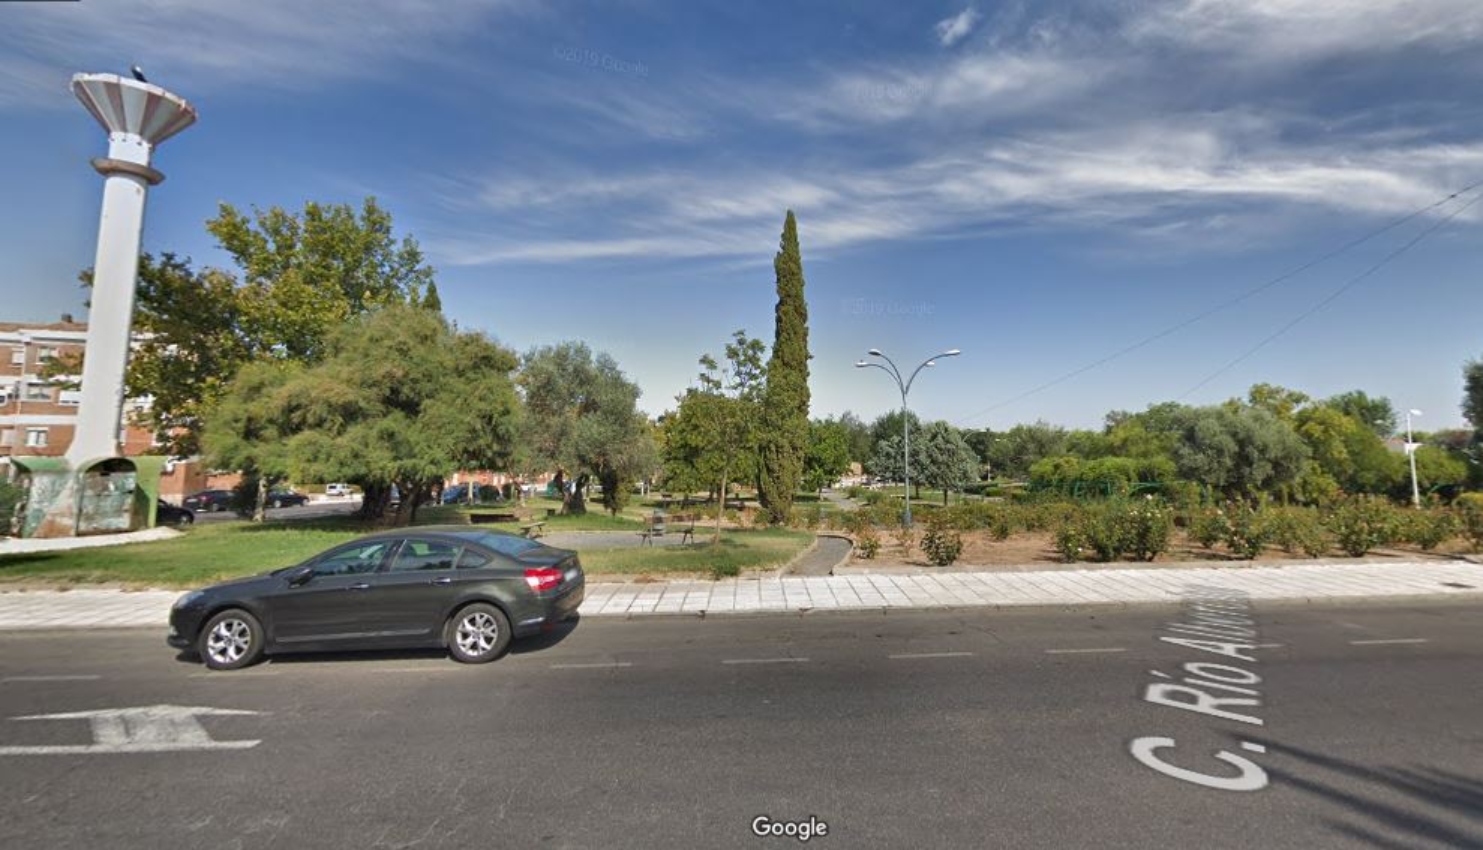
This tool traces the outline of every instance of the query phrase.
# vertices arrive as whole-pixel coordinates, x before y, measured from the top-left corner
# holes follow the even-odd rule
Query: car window
[[[449,543],[413,539],[405,542],[394,559],[391,568],[391,572],[439,570],[452,570],[458,559],[460,547]]]
[[[457,564],[457,568],[462,569],[474,569],[487,566],[493,561],[487,554],[472,548],[465,548],[459,558]]]
[[[501,554],[512,556],[517,556],[532,549],[539,548],[542,544],[534,540],[509,534],[483,533],[478,538],[479,543]]]
[[[383,561],[392,542],[388,540],[379,540],[354,545],[334,550],[312,564],[315,576],[350,575],[374,572]]]

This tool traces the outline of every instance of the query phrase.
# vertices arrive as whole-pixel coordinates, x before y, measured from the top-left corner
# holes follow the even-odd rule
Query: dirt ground
[[[963,532],[964,550],[951,569],[969,565],[990,570],[1071,570],[1176,567],[1195,563],[1208,564],[1216,562],[1224,566],[1238,567],[1244,564],[1298,562],[1309,560],[1301,552],[1290,554],[1278,548],[1269,548],[1254,562],[1237,558],[1221,548],[1207,549],[1176,532],[1169,551],[1152,562],[1123,561],[1107,563],[1088,562],[1064,563],[1055,548],[1051,533],[1019,533],[1004,541],[993,541],[987,531]],[[852,566],[913,567],[933,568],[917,544],[909,554],[904,552],[892,533],[881,535],[881,549],[873,560],[860,559],[858,549],[849,562]],[[1414,547],[1398,547],[1370,551],[1364,559],[1397,560],[1435,559],[1449,560],[1468,550],[1461,541],[1452,541],[1428,553]],[[1349,558],[1341,550],[1333,549],[1325,558]]]

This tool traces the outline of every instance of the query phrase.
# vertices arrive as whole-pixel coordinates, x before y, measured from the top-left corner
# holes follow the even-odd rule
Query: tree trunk
[[[721,525],[724,514],[726,502],[727,480],[729,473],[729,463],[723,467],[723,473],[720,485],[716,523],[712,543],[718,545],[721,532]]]
[[[266,516],[266,504],[269,485],[267,476],[259,475],[257,491],[253,514],[252,521],[256,523],[264,523]]]

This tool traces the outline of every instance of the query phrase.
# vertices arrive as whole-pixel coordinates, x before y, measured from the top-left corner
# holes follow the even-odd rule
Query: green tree
[[[152,403],[138,415],[135,424],[151,429],[165,454],[187,458],[199,454],[204,409],[214,402],[237,371],[253,356],[255,345],[243,325],[236,280],[228,273],[213,269],[197,272],[187,260],[166,252],[157,259],[148,253],[140,257],[133,321],[136,341],[131,351],[126,374],[126,395],[135,398],[149,397]],[[79,276],[84,288],[91,289],[93,273],[88,269]],[[66,367],[80,375],[80,363]]]
[[[847,432],[849,451],[849,461],[863,465],[871,458],[874,448],[874,441],[871,434],[871,428],[852,412],[846,410],[839,418],[838,423]]]
[[[997,475],[1014,479],[1025,479],[1029,477],[1031,466],[1038,460],[1067,453],[1068,435],[1066,430],[1042,421],[1029,425],[1017,425],[997,436],[990,447],[990,461]]]
[[[526,354],[518,381],[525,397],[525,442],[535,463],[557,471],[557,481],[564,486],[568,476],[573,476],[573,488],[562,486],[564,511],[573,514],[585,513],[586,489],[591,478],[595,477],[602,488],[604,507],[615,516],[627,502],[631,482],[651,469],[655,450],[648,422],[636,409],[640,388],[626,377],[614,359],[606,353],[594,354],[584,342],[565,342],[536,349]]]
[[[1309,450],[1292,429],[1267,409],[1225,406],[1185,409],[1173,455],[1180,477],[1213,487],[1232,499],[1255,500],[1262,492],[1272,492],[1295,481],[1303,469]]]
[[[762,413],[763,433],[758,493],[760,503],[774,526],[788,521],[794,496],[802,480],[809,437],[809,361],[807,310],[803,269],[794,213],[790,209],[786,215],[780,245],[774,264],[778,299],[775,309],[775,337],[767,370]]]
[[[977,456],[964,440],[958,430],[946,422],[936,421],[924,427],[920,435],[921,452],[913,452],[913,460],[920,459],[920,468],[914,467],[913,476],[930,488],[942,490],[944,506],[948,503],[949,491],[958,490],[977,480],[979,464]]]
[[[805,457],[803,484],[811,491],[817,492],[829,486],[848,471],[850,462],[850,433],[848,425],[832,419],[810,421],[808,448]]]
[[[422,308],[441,313],[442,311],[442,304],[435,281],[429,280],[422,302]]]
[[[356,316],[379,307],[419,302],[422,292],[431,285],[434,275],[413,238],[393,239],[391,215],[368,196],[358,212],[346,204],[307,203],[301,213],[290,213],[276,206],[247,216],[225,202],[206,226],[242,272],[237,304],[245,338],[269,356],[313,362],[319,359],[330,331]]]
[[[1462,404],[1462,412],[1474,429],[1475,442],[1483,442],[1483,360],[1469,360],[1464,367],[1464,396]]]
[[[1390,400],[1384,397],[1372,398],[1362,391],[1355,390],[1327,398],[1322,404],[1336,409],[1350,416],[1383,439],[1395,434],[1398,422],[1398,415]]]
[[[394,485],[403,496],[394,521],[409,522],[435,485],[458,467],[499,467],[509,460],[517,434],[519,403],[510,375],[518,363],[514,354],[477,334],[454,331],[439,314],[403,304],[369,313],[332,332],[324,342],[324,360],[316,365],[259,363],[243,370],[208,416],[205,447],[214,465],[250,466],[265,479],[285,474],[304,480],[342,480],[359,484],[366,494],[362,510],[367,517],[380,517]]]

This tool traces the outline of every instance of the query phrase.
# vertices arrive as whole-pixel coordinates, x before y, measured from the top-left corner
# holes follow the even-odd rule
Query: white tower
[[[92,159],[92,165],[105,179],[77,427],[66,457],[75,466],[83,461],[118,456],[125,380],[145,204],[148,187],[162,182],[164,175],[149,165],[153,147],[196,122],[196,109],[177,95],[149,83],[108,74],[78,74],[72,78],[72,91],[110,135],[108,157]]]

